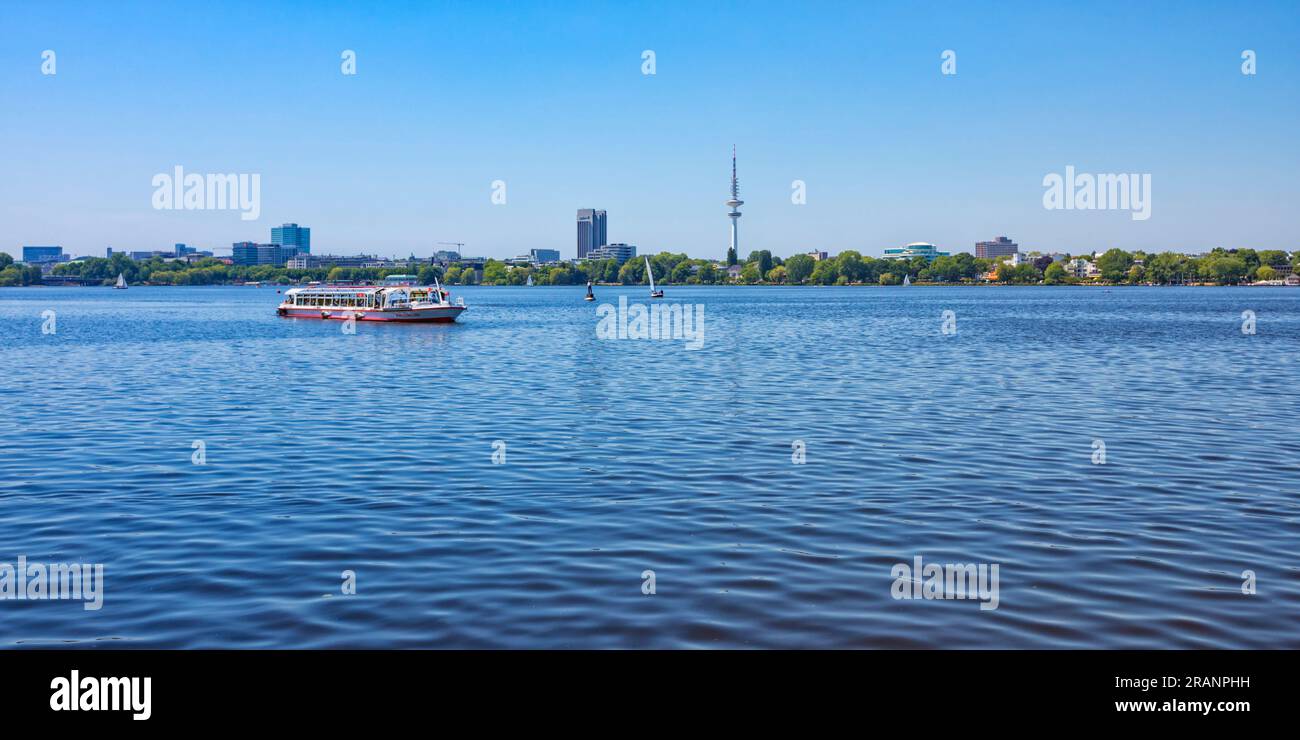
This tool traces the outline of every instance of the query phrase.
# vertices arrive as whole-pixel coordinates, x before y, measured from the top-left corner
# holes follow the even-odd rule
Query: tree
[[[1109,282],[1120,282],[1125,278],[1128,270],[1132,264],[1132,258],[1128,253],[1117,248],[1112,248],[1096,259],[1096,263],[1102,279]]]
[[[1286,251],[1276,250],[1262,250],[1258,252],[1258,258],[1261,265],[1267,265],[1276,268],[1288,265],[1288,257]]]
[[[815,261],[809,256],[805,254],[797,254],[788,258],[785,262],[785,266],[787,273],[787,279],[793,284],[800,284],[812,274],[815,265]]]
[[[485,264],[483,271],[483,284],[489,285],[504,284],[506,281],[506,267],[503,262],[493,259],[489,259]]]
[[[769,270],[765,277],[767,282],[775,284],[782,284],[786,282],[788,276],[788,272],[786,267],[782,265],[778,265]]]
[[[816,262],[815,266],[811,275],[811,282],[818,284],[827,285],[834,284],[838,276],[836,264],[836,260],[827,259]]]
[[[729,247],[727,254],[727,266],[737,265],[737,256],[736,251],[734,247]]]
[[[747,262],[742,269],[740,277],[742,282],[749,283],[760,283],[762,276],[759,271],[759,262],[754,261],[752,262]]]
[[[1044,271],[1044,283],[1050,285],[1056,285],[1064,283],[1066,279],[1066,272],[1063,266],[1058,262],[1053,262],[1048,265]]]
[[[0,252],[0,271],[14,264],[14,260],[12,256],[4,252]]]
[[[1205,258],[1200,266],[1200,272],[1202,276],[1220,284],[1231,284],[1239,282],[1249,272],[1244,260],[1234,256],[1215,255]]]
[[[1261,265],[1256,272],[1256,279],[1262,281],[1270,281],[1276,279],[1276,270],[1272,267],[1268,265]]]
[[[1045,271],[1049,265],[1054,262],[1053,258],[1049,255],[1044,255],[1033,260],[1033,265],[1040,271]]]
[[[1135,264],[1129,268],[1127,275],[1127,281],[1131,284],[1137,284],[1142,282],[1145,273],[1143,266]]]
[[[625,285],[633,285],[646,282],[644,273],[645,271],[644,264],[641,260],[633,259],[623,264],[618,273],[618,281]]]
[[[849,282],[861,282],[865,276],[865,265],[859,252],[852,250],[846,250],[838,255],[836,259],[837,272]]]
[[[765,275],[773,266],[772,256],[770,250],[758,250],[750,253],[747,263],[756,262],[759,275]]]
[[[892,272],[885,272],[880,274],[878,281],[880,285],[885,286],[901,284],[902,278]]]
[[[423,285],[432,285],[435,279],[441,280],[442,276],[442,271],[440,267],[435,265],[424,265],[418,272],[419,282]]]

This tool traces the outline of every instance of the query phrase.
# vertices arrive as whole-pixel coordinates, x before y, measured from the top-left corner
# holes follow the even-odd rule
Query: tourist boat
[[[126,280],[125,282],[124,273],[120,272],[116,282],[113,287],[116,289],[127,289],[128,286]]]
[[[288,289],[277,311],[278,315],[287,317],[369,321],[424,322],[451,323],[467,308],[462,297],[454,304],[450,302],[449,292],[435,282],[435,286],[421,286],[393,281],[391,277],[382,286],[351,286],[327,285]]]
[[[589,279],[587,282],[587,292],[584,301],[594,301],[595,299],[592,288],[592,283]]]
[[[646,272],[649,279],[650,287],[650,298],[661,298],[665,295],[662,289],[656,290],[654,282],[652,269],[647,257],[645,257]]]

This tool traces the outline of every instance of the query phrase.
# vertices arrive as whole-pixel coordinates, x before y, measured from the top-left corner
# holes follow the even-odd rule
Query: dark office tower
[[[982,241],[976,243],[976,252],[975,256],[978,258],[995,258],[1003,256],[1010,256],[1017,253],[1018,249],[1018,245],[1006,236],[999,236],[996,240],[990,241]]]
[[[591,209],[578,209],[577,214],[577,259],[584,259],[590,250],[607,245],[606,211]]]

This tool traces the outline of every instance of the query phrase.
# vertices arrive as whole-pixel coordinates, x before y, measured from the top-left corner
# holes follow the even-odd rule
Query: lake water
[[[1300,290],[1233,288],[669,288],[666,301],[704,305],[704,346],[691,351],[683,341],[601,340],[595,335],[599,303],[646,300],[646,289],[597,287],[597,305],[582,302],[583,287],[455,289],[471,307],[457,325],[389,325],[276,318],[275,288],[0,289],[0,562],[104,563],[103,608],[92,612],[71,601],[0,601],[0,645],[98,647],[570,647],[1300,648],[1300,452],[1296,444]],[[923,562],[998,565],[998,601],[893,598],[894,565]],[[1255,311],[1256,334],[1242,333],[1244,310]],[[1256,594],[1243,594],[1243,571],[1254,571]],[[42,333],[44,310],[55,311],[54,334]],[[343,571],[355,573],[355,594],[343,594]],[[943,334],[944,311],[953,311],[956,334]],[[192,462],[200,440],[206,465]]]

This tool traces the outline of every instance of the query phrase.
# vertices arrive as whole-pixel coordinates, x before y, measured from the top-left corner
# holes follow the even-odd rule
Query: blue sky
[[[609,211],[609,240],[710,258],[725,255],[729,231],[726,207],[731,145],[739,149],[742,194],[741,247],[784,255],[814,249],[871,253],[916,240],[971,252],[975,241],[1007,233],[1025,248],[1079,252],[1112,247],[1201,251],[1214,246],[1296,249],[1300,159],[1300,3],[1163,3],[1055,2],[647,3],[3,3],[0,48],[0,250],[16,254],[21,244],[62,244],[70,253],[103,255],[104,247],[157,250],[178,241],[226,252],[233,240],[269,241],[271,227],[290,220],[313,228],[313,252],[428,255],[443,241],[467,242],[467,254],[503,257],[545,246],[573,257],[575,209],[591,206]],[[189,172],[261,173],[261,220],[244,222],[235,211],[154,211],[151,178],[180,164]],[[1152,174],[1152,216],[1136,222],[1125,211],[1048,211],[1042,207],[1043,177],[1070,164],[1082,172]],[[340,53],[357,52],[357,75],[340,74]],[[1244,49],[1257,53],[1258,75],[1240,74]],[[941,75],[941,52],[957,53],[957,75]],[[44,49],[57,53],[57,75],[40,74]],[[807,204],[790,203],[794,179],[807,182]],[[490,202],[493,180],[506,181],[506,205]],[[656,75],[640,73],[645,49],[656,51]]]

